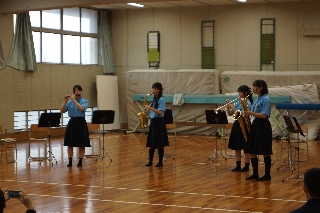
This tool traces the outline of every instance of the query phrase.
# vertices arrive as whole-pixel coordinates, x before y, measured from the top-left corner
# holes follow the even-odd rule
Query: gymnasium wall
[[[160,69],[172,70],[185,69],[201,69],[201,21],[208,20],[214,20],[214,40],[216,69],[221,72],[230,70],[255,71],[260,71],[260,18],[275,18],[275,71],[320,71],[320,62],[318,58],[320,51],[320,36],[304,36],[302,30],[305,25],[313,26],[320,18],[320,2],[314,1],[307,2],[293,2],[262,4],[247,4],[200,7],[183,7],[159,9],[113,10],[110,14],[111,27],[116,73],[119,78],[119,84],[121,123],[128,123],[127,119],[126,84],[126,72],[130,70],[148,69],[147,52],[147,32],[152,31],[160,31]]]
[[[46,64],[38,64],[38,70],[34,72],[19,71],[10,67],[0,70],[0,101],[1,105],[0,116],[0,122],[9,134],[14,131],[14,111],[25,110],[54,109],[59,109],[63,102],[63,97],[68,94],[72,94],[72,89],[75,84],[80,84],[83,89],[83,97],[89,101],[89,107],[93,107],[97,106],[96,75],[102,75],[102,67],[97,65],[93,66]],[[5,59],[7,59],[10,51],[13,34],[13,18],[12,14],[0,14],[0,38],[2,43]]]
[[[113,10],[109,12],[116,72],[119,82],[120,124],[128,123],[126,91],[126,74],[128,70],[148,69],[147,54],[147,32],[156,30],[160,31],[160,69],[172,70],[187,69],[201,69],[201,21],[210,20],[215,20],[214,37],[216,69],[220,72],[230,70],[257,71],[260,67],[259,57],[260,53],[260,18],[275,18],[275,67],[276,71],[320,71],[320,63],[318,59],[320,42],[320,36],[304,36],[303,30],[305,25],[312,26],[319,22],[320,12],[320,1],[304,1],[302,2],[294,2],[259,4],[244,4],[217,6],[193,7],[178,7],[154,9],[139,9]],[[91,106],[96,106],[95,75],[102,74],[102,68],[98,66],[89,66],[41,64],[38,71],[34,73],[23,72],[8,68],[0,70],[0,101],[4,104],[0,113],[2,123],[9,131],[13,131],[13,111],[20,109],[38,109],[48,106],[55,108],[60,106],[63,95],[70,92],[73,84],[78,83],[83,84],[84,90],[84,97],[88,99]],[[12,14],[0,14],[0,38],[2,42],[5,57],[8,56],[13,35],[13,25]],[[59,2],[51,3],[50,8],[62,7]],[[12,0],[10,4],[19,4],[19,1]]]

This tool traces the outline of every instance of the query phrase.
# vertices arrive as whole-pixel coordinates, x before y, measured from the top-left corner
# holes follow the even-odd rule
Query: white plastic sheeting
[[[291,102],[294,103],[300,104],[304,103],[313,104],[319,103],[318,89],[316,84],[306,84],[302,85],[298,85],[282,87],[270,88],[268,93],[271,95],[291,95]],[[300,125],[306,125],[308,129],[308,139],[312,140],[318,137],[320,126],[320,114],[318,110],[277,110],[273,105],[272,111],[278,121],[283,121],[281,116],[288,113],[291,117],[296,117]],[[273,135],[275,136],[281,132],[279,132],[280,128],[278,128],[273,119],[270,119],[273,129]],[[304,138],[300,136],[300,139],[304,139]],[[279,134],[283,136],[283,133]],[[285,126],[284,121],[283,124]]]
[[[266,80],[268,87],[287,86],[300,85],[316,83],[318,90],[318,94],[320,94],[320,71],[223,71],[220,75],[220,81],[222,93],[231,93],[235,92],[240,85],[247,85],[251,87],[254,81],[258,79]]]
[[[316,139],[319,133],[320,123],[320,113],[316,110],[309,110],[311,111],[305,110],[277,110],[274,104],[272,106],[272,113],[274,117],[269,119],[271,123],[272,127],[273,137],[280,136],[285,136],[287,131],[281,131],[286,128],[286,126],[281,115],[288,114],[293,117],[296,117],[300,125],[306,125],[308,128],[308,139]],[[306,103],[312,104],[319,103],[318,92],[316,84],[306,84],[302,85],[298,85],[279,87],[274,87],[268,88],[269,92],[269,95],[284,96],[291,96],[291,102],[299,104]],[[233,122],[231,117],[229,115],[228,122]],[[305,139],[305,138],[300,136],[300,139]],[[235,94],[233,93],[226,93],[229,94]]]
[[[132,94],[145,94],[152,93],[152,85],[154,82],[158,82],[162,83],[164,89],[163,94],[180,94],[182,93],[186,95],[216,95],[220,93],[219,74],[219,70],[209,69],[191,69],[175,70],[153,69],[147,70],[132,70],[127,72],[127,102],[128,124],[128,128],[132,130],[136,126],[139,121],[138,113],[141,111],[136,102],[132,100]],[[192,104],[172,105],[172,103],[166,103],[166,108],[173,110],[174,121],[182,121],[193,120],[194,114],[199,122],[205,122],[205,109],[213,109],[215,106],[207,104]],[[184,127],[178,126],[176,131],[187,133],[208,133],[213,131],[213,128]],[[143,103],[138,102],[142,107]],[[142,128],[137,130],[142,131]]]
[[[220,73],[220,82],[222,93],[231,93],[237,90],[240,85],[247,85],[251,87],[253,82],[258,79],[265,80],[270,89],[268,93],[278,95],[282,94],[291,96],[292,103],[320,103],[318,98],[320,94],[320,71],[225,71]],[[299,123],[308,127],[309,137],[311,139],[317,138],[319,133],[320,120],[319,119],[319,111],[312,111],[308,112],[303,110],[290,110],[289,115],[297,118]],[[286,112],[282,111],[275,111],[273,106],[273,111],[281,122],[283,120],[279,116]],[[273,135],[276,136],[279,130],[272,122],[273,128]],[[270,88],[274,86],[274,90]]]
[[[129,129],[133,129],[139,121],[138,113],[141,111],[136,102],[132,100],[132,94],[146,94],[152,92],[152,84],[157,81],[162,83],[164,88],[164,94],[172,94],[199,95],[216,95],[220,94],[220,84],[223,94],[236,92],[239,86],[244,84],[252,87],[252,83],[258,79],[262,79],[267,82],[269,89],[269,95],[278,95],[291,96],[292,103],[319,103],[320,72],[314,71],[271,72],[255,71],[225,71],[221,73],[217,70],[188,69],[182,70],[175,70],[151,69],[149,70],[133,70],[127,72],[127,99],[128,123]],[[222,105],[208,104],[192,104],[172,105],[172,103],[166,103],[166,108],[173,110],[174,121],[182,121],[193,120],[194,114],[198,122],[205,122],[205,110],[215,108]],[[319,133],[320,123],[320,118],[319,111],[290,110],[289,115],[297,118],[299,123],[308,127],[309,135],[309,139],[316,139]],[[276,110],[273,104],[272,112],[277,121],[270,118],[273,131],[273,137],[284,134],[278,126],[277,122],[285,128],[282,116],[287,110]],[[214,133],[214,128],[193,127],[189,126],[186,127],[178,126],[177,131],[181,133],[200,134]],[[228,117],[229,122],[233,122],[232,118]],[[144,104],[139,102],[141,106]]]

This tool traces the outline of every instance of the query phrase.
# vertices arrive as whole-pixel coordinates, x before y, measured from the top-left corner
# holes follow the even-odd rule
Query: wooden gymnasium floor
[[[252,171],[250,165],[250,173],[246,172],[242,173],[229,171],[235,166],[235,159],[224,160],[221,156],[209,161],[209,157],[215,148],[215,137],[200,135],[177,135],[176,144],[176,159],[167,158],[162,168],[144,166],[148,160],[148,151],[145,145],[146,137],[144,133],[129,134],[125,135],[121,132],[109,132],[105,137],[105,147],[112,159],[112,163],[108,157],[96,161],[91,158],[85,158],[83,168],[76,168],[78,152],[76,148],[72,169],[67,167],[67,151],[62,138],[52,138],[51,143],[53,153],[58,163],[53,165],[48,160],[42,163],[36,162],[29,162],[27,158],[27,142],[18,142],[18,158],[16,163],[7,163],[3,158],[0,165],[0,187],[14,190],[25,189],[32,199],[37,212],[95,212],[179,212],[183,213],[192,212],[288,212],[304,204],[306,197],[303,191],[303,179],[294,179],[284,182],[282,180],[292,176],[291,168],[288,168],[285,164],[277,170],[281,165],[280,156],[280,141],[274,140],[272,160],[274,164],[271,169],[272,181],[259,182],[255,180],[246,181],[245,179]],[[308,168],[319,166],[320,158],[320,141],[309,141],[309,149],[310,159],[308,163],[300,163],[300,172],[301,176]],[[17,199],[10,199],[4,212],[24,212],[25,208]],[[32,148],[32,154],[36,155],[41,144],[35,144]],[[172,140],[170,146],[165,148],[165,155],[171,154]],[[260,162],[259,167],[260,176],[264,174],[264,165]],[[300,149],[300,158],[305,159],[305,149]],[[99,151],[97,142],[93,142],[95,151]],[[224,153],[224,147],[218,149]],[[232,154],[231,150],[227,150],[228,154]],[[90,148],[85,151],[90,154]],[[286,147],[283,151],[286,157]],[[159,159],[155,159],[155,165]],[[13,152],[8,155],[12,157]]]

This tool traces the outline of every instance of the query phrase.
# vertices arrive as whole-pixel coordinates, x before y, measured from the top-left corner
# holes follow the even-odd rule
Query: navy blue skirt
[[[77,147],[91,147],[90,142],[87,125],[86,121],[84,117],[71,117],[69,121],[67,126],[65,135],[64,140],[64,146]]]
[[[252,123],[250,131],[250,135],[249,140],[247,147],[247,152],[251,154],[260,155],[272,155],[272,130],[271,125],[269,119],[265,118],[266,119],[260,118],[255,118]]]
[[[147,140],[146,147],[149,147],[153,149],[157,149],[162,148],[166,146],[169,146],[169,144],[167,132],[166,125],[165,121],[163,117],[159,117],[151,119]]]
[[[228,148],[232,149],[233,150],[241,150],[243,149],[246,154],[247,141],[246,143],[240,124],[238,120],[235,120],[232,127],[230,134]]]

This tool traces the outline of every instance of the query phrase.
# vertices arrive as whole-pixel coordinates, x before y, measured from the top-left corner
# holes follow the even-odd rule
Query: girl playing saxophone
[[[153,162],[153,156],[156,148],[159,150],[159,161],[156,167],[162,167],[163,165],[164,147],[169,145],[167,132],[166,125],[164,118],[164,114],[166,109],[165,104],[164,98],[162,95],[163,89],[161,83],[157,82],[152,85],[152,89],[154,96],[153,102],[152,102],[151,106],[147,105],[143,105],[145,109],[149,110],[150,122],[149,130],[147,140],[146,146],[149,147],[149,162],[144,166],[152,166]]]
[[[247,142],[244,136],[240,123],[237,118],[237,120],[235,120],[230,134],[228,148],[235,150],[236,167],[230,171],[236,171],[245,172],[249,171],[250,160],[250,156],[247,152],[246,145],[247,147]],[[253,102],[252,96],[250,88],[246,85],[243,85],[238,88],[238,91],[240,100],[245,98],[247,102],[247,106],[248,110],[251,110],[251,106]],[[229,100],[226,101],[227,105],[227,113],[229,116],[233,115],[237,110],[242,111],[243,109],[241,102],[242,101],[237,102],[235,105],[231,104]],[[241,167],[241,150],[244,150],[245,156],[245,165],[242,169]],[[241,117],[238,119],[242,119]]]

